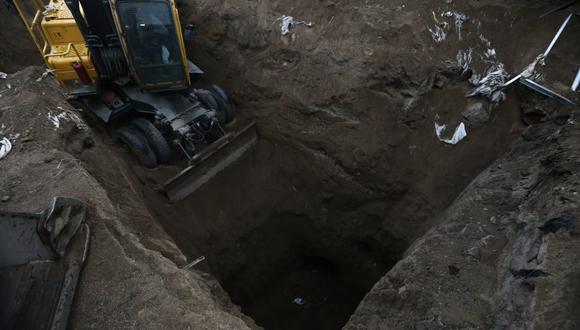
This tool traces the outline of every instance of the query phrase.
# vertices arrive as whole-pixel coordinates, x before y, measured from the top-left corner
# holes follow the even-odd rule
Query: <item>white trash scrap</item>
[[[485,37],[481,32],[480,37],[480,39],[483,44],[487,47],[491,47],[491,43],[487,37]]]
[[[192,268],[198,264],[206,260],[206,257],[204,256],[200,256],[202,257],[199,257],[190,263],[184,266],[183,267],[182,269],[188,270]]]
[[[462,39],[461,34],[461,30],[463,26],[464,22],[468,21],[469,17],[464,14],[454,11],[448,11],[442,14],[443,17],[450,17],[454,18],[455,22],[456,32],[457,30],[459,40],[461,40]]]
[[[7,79],[8,75],[7,73],[1,72],[0,73],[0,79]]]
[[[0,159],[3,159],[12,149],[12,144],[8,138],[4,138],[0,140]]]
[[[452,137],[448,139],[443,137],[443,132],[447,129],[447,125],[443,124],[434,123],[435,132],[439,140],[447,144],[455,145],[465,138],[467,136],[467,132],[465,126],[465,125],[462,121],[456,128]]]
[[[440,43],[446,40],[447,34],[443,28],[441,26],[437,25],[432,29],[428,27],[427,28],[431,34],[433,39],[436,43]]]
[[[49,69],[46,69],[39,78],[36,79],[36,82],[40,82],[47,77],[52,74],[53,70]]]
[[[487,58],[495,58],[497,54],[496,55],[496,51],[495,48],[489,48],[489,50],[488,48],[484,54]]]
[[[53,125],[56,130],[60,128],[61,121],[73,122],[78,129],[87,131],[88,127],[82,120],[78,115],[73,112],[68,111],[64,111],[55,115],[51,112],[48,112],[47,116],[49,120]],[[58,107],[61,109],[63,108]]]
[[[303,298],[299,297],[295,297],[297,298],[294,298],[292,302],[294,302],[292,303],[299,306],[303,306],[307,303],[306,302]]]
[[[488,98],[492,104],[497,105],[506,99],[506,95],[503,89],[509,76],[502,63],[496,63],[487,70],[484,77],[482,79],[479,74],[474,73],[469,80],[470,83],[476,87],[473,90],[466,94],[466,97],[471,97],[480,95]]]
[[[470,68],[473,58],[473,51],[471,48],[467,50],[459,50],[457,55],[456,56],[456,64],[458,67],[463,69],[462,74],[467,72]]]
[[[280,25],[281,31],[282,36],[289,34],[293,26],[298,25],[304,25],[308,27],[312,27],[316,24],[312,22],[300,21],[295,21],[294,17],[285,15],[284,15],[279,18],[275,21],[281,21]]]

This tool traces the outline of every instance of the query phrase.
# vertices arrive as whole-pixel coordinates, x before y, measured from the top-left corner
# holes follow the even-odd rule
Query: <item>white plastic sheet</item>
[[[465,125],[462,121],[456,128],[452,137],[450,138],[444,138],[443,135],[447,128],[447,125],[443,124],[434,123],[435,128],[435,132],[439,140],[447,144],[455,145],[466,137],[467,137],[467,133]]]
[[[277,19],[277,21],[281,21],[280,25],[281,33],[284,37],[284,35],[288,35],[293,26],[298,25],[304,25],[308,27],[310,27],[315,26],[313,22],[300,21],[296,21],[294,17],[285,15],[284,15]]]
[[[9,139],[8,138],[4,138],[0,140],[0,159],[2,159],[8,155],[12,149],[12,145]]]
[[[458,34],[458,39],[461,40],[462,38],[461,32],[464,22],[468,21],[469,17],[459,12],[453,11],[448,11],[442,14],[442,16],[446,17],[450,17],[454,18],[455,22],[456,31]]]
[[[87,126],[78,115],[72,112],[68,111],[64,111],[58,114],[54,114],[51,112],[48,113],[47,116],[49,120],[53,125],[55,130],[60,128],[61,121],[66,121],[73,122],[78,129],[83,130],[89,129]]]
[[[432,38],[436,43],[440,43],[446,40],[447,36],[447,34],[443,28],[437,25],[432,29],[428,27],[428,29],[432,36]]]
[[[506,96],[503,88],[509,75],[505,69],[503,63],[496,63],[487,69],[483,78],[478,74],[474,73],[469,80],[469,82],[476,87],[465,96],[470,97],[479,95],[487,97],[493,105],[497,105],[505,100]]]

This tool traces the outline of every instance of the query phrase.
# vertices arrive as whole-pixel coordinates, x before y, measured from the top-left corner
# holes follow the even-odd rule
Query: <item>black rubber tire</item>
[[[144,136],[155,155],[158,163],[165,163],[169,161],[171,157],[172,152],[170,147],[166,140],[163,136],[161,132],[149,121],[143,118],[138,118],[131,121],[130,126]]]
[[[216,111],[218,120],[220,124],[225,125],[227,121],[227,115],[225,111],[221,109],[218,101],[212,92],[204,89],[196,90],[196,95],[200,101],[205,107]]]
[[[209,86],[208,90],[212,93],[217,100],[220,107],[226,114],[226,118],[225,123],[230,123],[235,118],[236,114],[236,110],[234,105],[231,99],[224,89],[217,85],[214,84]]]
[[[156,156],[154,152],[149,145],[145,137],[135,130],[129,127],[122,127],[116,131],[117,137],[122,141],[130,148],[132,152],[139,160],[141,164],[145,167],[150,168],[155,168],[158,164]]]

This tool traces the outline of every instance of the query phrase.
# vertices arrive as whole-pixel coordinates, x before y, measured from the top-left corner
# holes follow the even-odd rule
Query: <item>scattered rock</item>
[[[490,117],[488,112],[485,108],[485,106],[482,102],[478,102],[470,105],[467,110],[462,113],[465,119],[469,121],[470,124],[477,125],[481,125],[489,121]]]
[[[453,265],[449,265],[448,268],[448,270],[450,275],[457,276],[459,274],[460,270],[459,268]]]
[[[481,252],[479,247],[478,246],[474,246],[466,251],[465,254],[472,259],[477,261],[481,259]]]
[[[449,82],[449,78],[443,74],[441,73],[437,73],[434,78],[433,86],[436,88],[441,89],[445,88],[448,84]]]
[[[95,142],[93,138],[91,137],[87,137],[83,140],[82,145],[83,149],[88,149],[92,148],[95,144]]]
[[[539,269],[527,269],[513,270],[514,269],[510,270],[511,274],[517,279],[530,278],[541,277],[545,277],[549,275],[549,274]]]
[[[546,234],[549,233],[556,233],[559,229],[564,229],[570,233],[570,234],[574,234],[576,230],[576,218],[570,215],[563,215],[563,216],[556,218],[551,219],[546,222],[541,226],[537,228]]]

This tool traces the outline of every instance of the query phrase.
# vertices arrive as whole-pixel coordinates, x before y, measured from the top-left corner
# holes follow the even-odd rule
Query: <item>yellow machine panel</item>
[[[74,43],[83,44],[84,40],[82,35],[75,22],[73,19],[55,19],[49,20],[45,19],[42,23],[42,28],[46,35],[47,39],[50,44],[67,44],[71,42]]]
[[[91,60],[90,54],[82,34],[77,25],[70,11],[63,0],[52,0],[45,6],[41,6],[41,3],[33,2],[36,6],[33,12],[24,12],[30,6],[22,6],[19,0],[13,0],[19,12],[48,67],[52,70],[55,77],[67,91],[74,93],[76,89],[86,90],[87,86],[80,82],[77,74],[73,68],[75,62],[80,62],[94,81],[97,77],[97,73]]]

